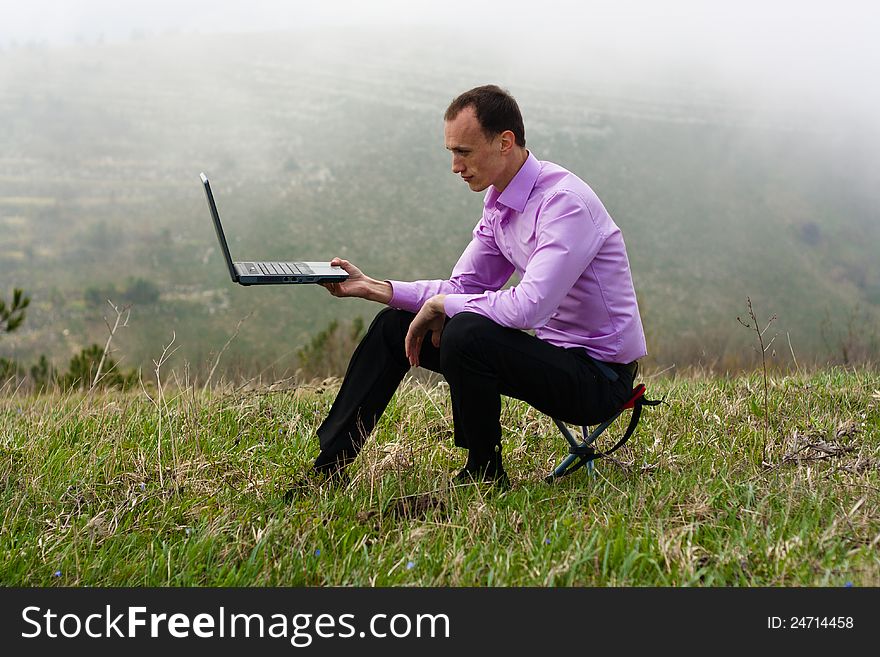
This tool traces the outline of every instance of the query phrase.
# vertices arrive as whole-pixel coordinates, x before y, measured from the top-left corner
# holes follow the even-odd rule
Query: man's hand
[[[387,304],[392,298],[392,289],[390,283],[373,279],[367,276],[358,268],[348,261],[337,257],[330,262],[331,266],[341,267],[350,276],[344,281],[339,282],[321,283],[334,297],[352,297],[361,298]]]
[[[432,331],[432,344],[439,349],[442,332],[446,317],[444,306],[445,294],[433,296],[424,304],[410,324],[405,340],[405,352],[411,366],[416,368],[419,364],[419,356],[424,338],[428,331]]]

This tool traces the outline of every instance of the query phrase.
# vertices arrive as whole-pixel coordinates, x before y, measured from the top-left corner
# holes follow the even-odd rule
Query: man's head
[[[521,113],[515,99],[506,91],[495,85],[487,85],[472,89],[460,95],[452,101],[445,113],[445,134],[446,148],[453,153],[452,172],[461,175],[473,191],[482,191],[492,185],[502,191],[521,167],[527,156],[525,148],[525,132]]]

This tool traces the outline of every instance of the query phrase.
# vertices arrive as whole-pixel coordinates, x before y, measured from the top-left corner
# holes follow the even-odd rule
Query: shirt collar
[[[530,151],[527,159],[502,193],[498,194],[497,190],[493,186],[487,196],[486,207],[499,203],[517,212],[522,213],[537,181],[541,168],[540,163]]]

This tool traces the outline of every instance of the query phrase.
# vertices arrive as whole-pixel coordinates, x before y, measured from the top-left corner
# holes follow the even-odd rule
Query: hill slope
[[[24,330],[0,341],[0,354],[30,361],[45,351],[59,364],[88,342],[104,340],[106,308],[88,303],[87,288],[102,292],[143,277],[160,286],[158,303],[134,306],[130,327],[115,340],[127,364],[149,364],[175,333],[178,358],[204,367],[250,311],[247,329],[232,345],[224,365],[253,372],[271,363],[292,367],[294,350],[334,318],[370,317],[378,308],[359,302],[333,302],[320,287],[247,289],[232,285],[224,273],[198,179],[203,169],[210,175],[236,258],[348,258],[377,277],[412,279],[446,277],[479,216],[481,200],[451,175],[442,142],[442,110],[453,95],[473,84],[494,80],[510,87],[524,108],[529,146],[539,158],[559,161],[591,183],[625,233],[654,364],[750,360],[750,337],[736,322],[749,295],[762,315],[778,314],[777,326],[801,360],[870,353],[878,345],[880,288],[877,158],[870,139],[856,124],[817,122],[794,111],[760,111],[722,85],[707,85],[677,70],[660,79],[622,81],[593,72],[572,79],[539,78],[502,52],[486,52],[479,66],[464,68],[464,55],[448,54],[442,35],[342,34],[318,34],[167,38],[126,45],[14,50],[0,53],[0,259],[6,296],[15,285],[32,292],[33,304]]]

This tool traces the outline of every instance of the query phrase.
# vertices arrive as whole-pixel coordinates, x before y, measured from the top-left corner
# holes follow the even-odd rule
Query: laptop
[[[342,268],[330,266],[329,262],[248,261],[244,262],[233,262],[223,230],[208,179],[204,172],[199,175],[203,184],[218,240],[233,282],[243,285],[294,284],[337,282],[346,280],[349,276]]]

